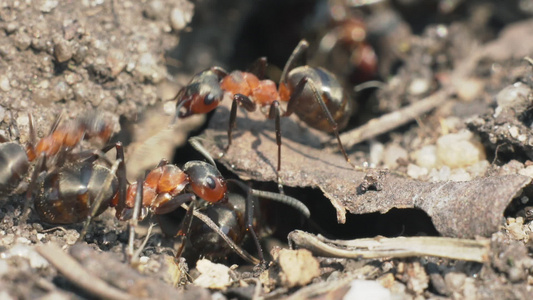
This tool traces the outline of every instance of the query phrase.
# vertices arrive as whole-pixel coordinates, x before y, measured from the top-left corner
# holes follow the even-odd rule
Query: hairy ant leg
[[[251,65],[246,71],[255,75],[260,79],[264,79],[266,74],[267,65],[268,65],[266,57],[260,57],[253,63]]]
[[[232,132],[236,124],[237,108],[239,104],[245,108],[249,112],[254,112],[257,108],[256,103],[246,96],[241,94],[234,94],[230,115],[228,130],[228,144],[225,150],[227,152],[232,143]]]
[[[25,223],[29,217],[30,213],[30,205],[32,200],[32,196],[34,192],[38,185],[38,177],[41,171],[45,170],[46,162],[46,156],[43,152],[37,159],[37,161],[34,167],[26,193],[24,204],[21,217],[19,221],[21,225]]]

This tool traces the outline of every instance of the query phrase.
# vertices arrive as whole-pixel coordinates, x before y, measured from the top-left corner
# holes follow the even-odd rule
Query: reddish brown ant
[[[235,71],[229,73],[218,67],[213,67],[194,76],[189,84],[180,90],[176,97],[177,101],[176,116],[182,118],[195,114],[208,112],[216,108],[223,99],[225,94],[229,94],[233,100],[229,122],[227,151],[232,142],[232,131],[235,126],[238,105],[243,106],[246,110],[251,112],[256,110],[258,105],[262,107],[270,106],[267,118],[275,119],[276,135],[276,140],[278,147],[278,161],[277,168],[279,181],[279,173],[281,166],[281,137],[280,118],[289,116],[294,113],[311,127],[335,134],[339,147],[347,162],[356,168],[351,162],[340,140],[339,130],[345,127],[351,115],[352,103],[333,74],[319,67],[312,67],[305,65],[296,67],[296,61],[304,58],[309,44],[303,39],[295,49],[285,65],[278,88],[272,80],[260,80],[256,75],[247,72]],[[288,101],[286,111],[282,112],[279,101]]]
[[[126,193],[125,208],[117,211],[117,217],[122,220],[132,218],[135,202],[142,201],[141,205],[143,211],[140,215],[140,219],[144,218],[149,210],[157,215],[166,214],[175,210],[186,203],[191,202],[178,233],[184,240],[188,236],[192,221],[192,215],[198,217],[244,259],[254,263],[259,262],[236,245],[243,239],[245,232],[249,232],[256,243],[261,262],[263,259],[263,253],[253,226],[254,196],[259,196],[281,202],[296,208],[305,216],[309,218],[309,211],[303,203],[289,196],[251,189],[238,180],[224,179],[216,167],[213,160],[196,140],[191,139],[192,145],[208,158],[210,163],[199,161],[189,161],[181,169],[174,165],[169,164],[164,160],[154,169],[150,171],[144,180],[130,185]],[[226,218],[225,224],[221,219],[213,222],[195,210],[195,206],[199,206],[199,209],[208,212],[222,208],[231,210],[227,204],[229,199],[233,199],[235,187],[245,191],[247,195],[245,205],[235,205],[232,209],[242,218],[236,221],[245,228],[238,230],[242,233],[233,236],[234,240],[230,239],[227,234],[227,230],[222,231],[220,227],[235,227],[227,222],[233,222]],[[181,255],[185,242],[183,241],[177,255]],[[232,190],[228,192],[228,182]],[[233,203],[239,200],[229,200]]]
[[[73,197],[84,198],[87,202],[88,188],[94,184],[98,177],[92,175],[104,172],[101,167],[97,167],[88,162],[68,163],[67,167],[64,165],[72,149],[85,137],[97,137],[106,143],[112,132],[112,125],[99,114],[94,113],[69,123],[59,126],[61,117],[57,118],[52,127],[49,134],[35,144],[35,133],[31,115],[29,115],[30,133],[30,138],[25,150],[19,143],[7,142],[0,145],[0,162],[3,166],[1,176],[0,187],[1,193],[11,193],[20,183],[27,172],[31,162],[36,161],[26,194],[26,202],[23,210],[22,223],[26,221],[32,196],[38,185],[38,175],[47,168],[47,161],[52,168],[42,183],[47,199],[59,198],[69,199]],[[73,219],[80,218],[76,214],[71,215],[72,210],[78,212],[76,201],[69,201],[53,202],[46,204],[42,201],[43,197],[37,197],[36,208],[43,220],[50,223],[74,223]],[[77,158],[87,154],[80,152],[72,156]],[[60,191],[58,185],[63,186]],[[58,187],[54,190],[53,185]],[[91,187],[96,191],[96,187]]]

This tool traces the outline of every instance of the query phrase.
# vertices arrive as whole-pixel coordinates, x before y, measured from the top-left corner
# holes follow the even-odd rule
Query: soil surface
[[[314,1],[172,0],[132,1],[101,0],[69,1],[6,1],[0,5],[0,194],[0,299],[120,299],[139,298],[162,299],[340,298],[407,299],[529,299],[533,292],[533,210],[531,181],[533,176],[533,7],[529,1],[421,1]],[[127,182],[133,182],[164,159],[181,167],[190,160],[207,160],[186,141],[193,135],[214,159],[223,177],[245,183],[229,183],[231,195],[227,203],[201,206],[194,213],[184,251],[180,256],[182,224],[190,216],[181,208],[165,215],[149,216],[135,227],[133,260],[129,246],[129,222],[117,220],[114,208],[109,208],[90,222],[86,235],[79,241],[84,224],[47,224],[34,202],[49,194],[50,179],[104,147],[102,139],[87,138],[72,149],[64,149],[43,163],[47,171],[35,172],[39,158],[19,172],[14,162],[28,160],[23,148],[49,135],[58,119],[60,129],[83,124],[96,116],[113,132],[110,142],[124,144]],[[281,168],[278,172],[278,147],[275,122],[267,119],[269,106],[250,112],[238,107],[230,148],[227,134],[232,102],[231,94],[212,112],[175,120],[175,95],[201,71],[211,67],[256,71],[259,76],[278,82],[288,58],[302,38],[309,42],[309,49],[293,62],[331,70],[353,106],[339,137],[351,162],[347,162],[334,135],[311,128],[321,121],[332,131],[318,105],[316,118],[305,123],[299,112],[314,104],[296,104],[297,113],[281,118]],[[304,217],[306,211],[250,195],[250,188],[293,197],[309,208],[310,217]],[[244,204],[247,198],[255,203],[253,228],[259,237],[265,260],[259,264],[260,253],[244,224]],[[197,215],[203,212],[236,242],[231,247]],[[116,160],[114,151],[84,166],[108,171]],[[328,93],[332,83],[315,78],[311,84]],[[259,57],[267,57],[268,65],[263,72],[252,63]],[[90,189],[98,190],[116,186],[114,182]],[[82,213],[88,205],[76,207],[72,213]]]

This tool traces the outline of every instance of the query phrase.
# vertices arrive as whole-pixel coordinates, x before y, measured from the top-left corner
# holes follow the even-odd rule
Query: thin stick
[[[450,92],[445,90],[441,90],[426,98],[416,102],[406,107],[399,110],[371,120],[365,124],[357,128],[340,135],[341,144],[347,149],[351,148],[357,144],[392,130],[407,123],[437,107],[445,102],[450,94]]]
[[[293,249],[295,247],[308,249],[316,255],[330,257],[357,258],[367,258],[371,259],[391,257],[395,258],[406,257],[429,256],[460,260],[480,262],[485,262],[489,260],[490,246],[490,240],[479,240],[481,241],[463,239],[440,237],[424,237],[372,238],[349,240],[345,241],[341,240],[331,240],[319,235],[317,236],[302,231],[296,230],[289,234],[289,244]]]
[[[156,224],[155,223],[151,223],[147,231],[147,233],[145,239],[144,238],[143,242],[140,247],[136,250],[131,259],[131,264],[134,264],[138,262],[139,260],[140,255],[143,249],[145,248],[148,241],[151,236],[152,231]]]
[[[52,244],[48,244],[35,247],[37,252],[47,260],[69,280],[77,286],[100,299],[116,299],[123,300],[132,299],[132,296],[108,284],[99,278],[86,271],[76,260],[56,246]]]
[[[127,252],[126,252],[128,259],[131,265],[133,263],[134,249],[135,229],[137,225],[139,217],[142,202],[143,198],[143,184],[144,178],[142,176],[137,179],[137,187],[135,201],[134,205],[132,218],[128,221],[129,232]]]

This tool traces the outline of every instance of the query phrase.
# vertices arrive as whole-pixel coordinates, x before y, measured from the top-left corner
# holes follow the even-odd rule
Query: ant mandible
[[[216,66],[195,75],[187,86],[183,87],[177,94],[176,118],[184,118],[194,114],[206,113],[216,108],[227,93],[233,98],[229,123],[227,152],[232,142],[232,131],[235,125],[238,104],[250,112],[255,111],[258,105],[262,107],[270,106],[267,118],[275,119],[276,139],[278,147],[278,161],[277,166],[278,182],[280,182],[279,172],[281,168],[281,137],[280,118],[290,116],[293,112],[310,127],[335,134],[340,149],[348,163],[353,167],[359,170],[350,160],[341,142],[338,131],[346,126],[353,110],[353,104],[334,75],[323,68],[305,65],[305,55],[309,45],[307,41],[302,40],[294,50],[284,67],[278,88],[272,80],[261,80],[254,74],[237,70],[230,73]],[[280,101],[288,101],[285,113],[280,106]],[[265,68],[266,60],[259,60],[261,71]],[[296,67],[298,59],[304,61],[302,66]]]

